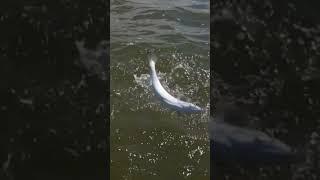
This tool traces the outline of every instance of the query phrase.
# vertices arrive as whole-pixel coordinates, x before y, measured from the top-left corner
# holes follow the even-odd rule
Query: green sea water
[[[116,0],[111,1],[110,20],[111,33],[110,54],[111,59],[110,64],[111,110],[110,135],[111,179],[130,179],[134,180],[171,179],[177,180],[182,179],[209,179],[210,156],[207,129],[207,123],[209,118],[210,76],[209,45],[209,1],[200,0],[174,1],[165,0],[161,1],[153,0],[149,1],[133,0],[129,1]],[[189,115],[177,113],[165,107],[155,96],[151,88],[149,78],[149,71],[146,54],[146,50],[154,49],[159,59],[157,63],[156,68],[162,84],[172,95],[186,101],[192,102],[206,109],[206,113]]]

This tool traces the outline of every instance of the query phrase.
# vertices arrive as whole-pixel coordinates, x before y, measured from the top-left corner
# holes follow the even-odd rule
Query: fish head
[[[205,110],[200,107],[191,103],[187,103],[189,104],[187,106],[189,111],[192,112],[202,112]]]

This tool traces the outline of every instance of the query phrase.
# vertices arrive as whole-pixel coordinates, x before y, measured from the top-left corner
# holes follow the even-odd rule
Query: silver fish
[[[151,69],[151,79],[152,85],[156,95],[162,102],[170,108],[175,110],[179,112],[192,113],[199,113],[204,111],[205,110],[196,105],[191,103],[180,100],[174,97],[167,92],[163,87],[160,82],[156,72],[155,66],[157,59],[158,58],[154,55],[149,55],[149,65]]]

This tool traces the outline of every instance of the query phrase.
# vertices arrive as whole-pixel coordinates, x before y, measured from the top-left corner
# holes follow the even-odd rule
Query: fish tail
[[[149,58],[149,62],[153,62],[156,63],[157,61],[157,57],[155,55],[151,55]]]
[[[148,58],[149,64],[150,66],[154,66],[156,64],[157,60],[158,60],[156,55],[153,53],[148,53]]]

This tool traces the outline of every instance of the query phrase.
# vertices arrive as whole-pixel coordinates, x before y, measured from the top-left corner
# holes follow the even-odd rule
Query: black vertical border
[[[107,144],[106,154],[107,154],[106,168],[108,179],[111,179],[110,174],[110,132],[110,121],[111,117],[110,102],[110,88],[111,90],[110,84],[111,80],[110,69],[110,33],[110,1],[112,0],[105,0],[106,4],[107,14],[106,24],[107,36],[107,59],[107,74],[107,91],[106,95],[107,105],[106,115],[107,123]]]
[[[270,0],[266,1],[228,1],[229,7],[243,9],[249,4],[253,11],[256,19],[262,18],[266,25],[261,29],[266,31],[257,31],[261,35],[255,35],[259,44],[251,45],[266,50],[270,56],[269,60],[265,57],[259,58],[269,61],[269,64],[264,66],[257,65],[258,70],[264,70],[268,68],[276,70],[279,74],[274,77],[283,82],[283,88],[279,88],[282,94],[269,94],[272,106],[268,106],[263,110],[267,112],[274,112],[276,121],[271,118],[271,123],[261,119],[261,121],[271,127],[280,121],[289,129],[291,135],[282,134],[281,138],[298,152],[298,163],[293,163],[294,167],[291,169],[281,168],[281,171],[271,173],[267,175],[277,177],[281,179],[296,178],[300,177],[305,179],[314,178],[319,179],[320,175],[319,166],[319,133],[320,125],[319,120],[320,84],[319,71],[320,67],[319,58],[319,41],[315,40],[319,38],[319,18],[320,14],[318,10],[320,6],[319,1],[310,1],[306,2],[293,0],[283,1]],[[215,50],[212,43],[214,38],[210,35],[210,88],[211,94],[210,98],[211,106],[210,112],[214,111],[213,82],[215,68],[214,64],[221,63],[222,59],[214,59]],[[229,28],[227,32],[222,32],[223,28],[216,29],[212,26],[214,14],[212,10],[214,1],[210,1],[210,15],[211,19],[210,28],[210,34],[219,33],[223,33],[227,37],[235,36],[238,30],[232,30]],[[242,177],[236,176],[240,179],[247,178],[258,179],[261,174],[253,167],[253,173],[244,175],[249,177]],[[212,160],[215,152],[211,152],[211,179],[216,180],[215,176],[217,173]],[[302,71],[307,71],[310,67],[314,68],[314,72],[306,75]],[[239,76],[231,76],[228,80],[238,81]],[[289,115],[282,116],[280,110],[289,112]],[[214,2],[222,6],[224,1]],[[266,32],[270,34],[269,39],[265,37]],[[260,38],[265,38],[269,40],[262,42]],[[237,54],[228,56],[234,59]],[[235,15],[240,17],[244,11]],[[300,122],[295,125],[294,118]],[[230,70],[224,73],[232,73],[237,74]],[[311,60],[313,64],[306,65]],[[210,146],[213,147],[213,142],[210,142]],[[230,165],[230,171],[234,170]],[[240,28],[236,26],[229,26],[231,27]],[[219,58],[221,55],[217,52]],[[289,167],[289,164],[283,164]]]
[[[105,0],[97,0],[84,2],[75,0],[67,1],[60,0],[56,1],[15,1],[5,0],[0,2],[0,128],[0,180],[41,179],[76,179],[80,180],[109,179],[109,107],[109,71],[110,11],[109,6],[111,1]],[[86,39],[86,49],[93,49],[102,40],[107,42],[105,62],[106,80],[102,80],[88,75],[85,69],[74,66],[73,61],[79,57],[74,41]],[[89,85],[78,94],[74,95],[70,92],[82,77]],[[78,29],[88,16],[92,16],[93,21],[88,24],[88,28]],[[81,128],[90,126],[91,121],[98,130],[93,132],[97,137],[88,138],[91,133],[89,128]],[[62,97],[54,96],[60,88],[66,88]],[[94,113],[97,106],[101,107],[99,115]],[[95,99],[91,101],[85,98],[87,96]]]

